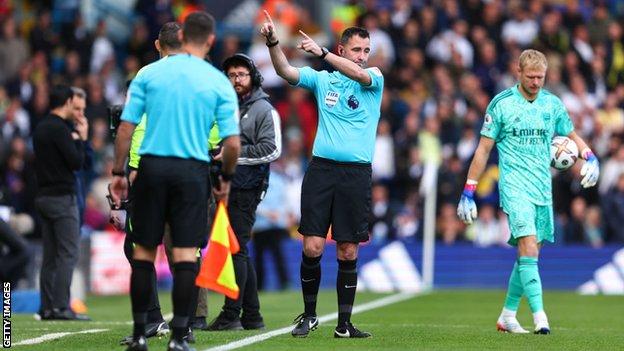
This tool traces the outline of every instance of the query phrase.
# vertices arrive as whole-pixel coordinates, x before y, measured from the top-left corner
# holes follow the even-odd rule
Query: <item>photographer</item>
[[[222,311],[209,327],[210,330],[263,329],[264,325],[260,312],[257,288],[257,279],[255,270],[248,254],[247,244],[251,237],[251,229],[255,221],[255,212],[268,186],[269,164],[281,155],[281,132],[279,115],[268,100],[269,96],[261,89],[262,77],[252,59],[243,54],[238,53],[224,60],[223,69],[237,93],[239,104],[241,139],[241,152],[231,186],[231,191],[227,208],[231,225],[240,245],[240,251],[233,256],[233,261],[237,284],[240,290],[239,298],[235,300],[226,298]]]

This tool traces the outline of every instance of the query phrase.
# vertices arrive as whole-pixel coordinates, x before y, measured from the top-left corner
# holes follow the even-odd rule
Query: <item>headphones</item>
[[[252,82],[252,86],[260,87],[263,80],[263,78],[261,74],[258,70],[253,60],[248,56],[242,53],[237,53],[232,56],[226,59],[222,65],[224,73],[232,66],[237,66],[242,65],[247,67],[250,71]]]

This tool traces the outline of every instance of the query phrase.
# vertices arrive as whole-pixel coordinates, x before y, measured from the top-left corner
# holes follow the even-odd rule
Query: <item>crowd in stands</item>
[[[300,1],[268,0],[262,5],[272,13],[291,64],[327,69],[323,62],[296,51],[300,28],[321,44],[336,49],[338,36],[347,26],[360,25],[370,32],[372,47],[369,66],[377,66],[385,73],[385,87],[374,157],[371,220],[372,242],[394,239],[419,240],[423,230],[423,199],[421,181],[429,165],[438,165],[436,235],[441,243],[472,242],[477,246],[504,245],[509,235],[505,216],[498,207],[496,154],[492,158],[476,192],[480,218],[469,227],[456,218],[456,207],[471,157],[477,144],[485,109],[494,95],[516,83],[515,61],[523,49],[531,47],[545,52],[549,63],[545,87],[562,99],[579,134],[588,141],[603,165],[598,188],[582,189],[579,174],[581,160],[570,171],[553,173],[557,244],[586,244],[597,248],[607,243],[624,243],[624,140],[624,6],[620,1],[550,0],[511,1],[495,0],[393,0],[339,1],[332,10],[327,32],[321,27],[322,19]],[[34,6],[45,2],[0,1],[0,201],[18,218],[11,223],[22,233],[37,238],[37,219],[33,205],[36,185],[30,132],[47,111],[50,85],[60,82],[83,88],[87,93],[87,111],[94,167],[84,172],[85,200],[83,231],[109,229],[106,195],[112,164],[112,140],[106,107],[123,103],[126,83],[143,66],[159,58],[152,44],[162,23],[183,19],[188,12],[202,7],[203,1],[137,1],[130,36],[123,41],[113,40],[105,17],[89,29],[77,6],[58,21],[51,5]],[[286,208],[291,209],[284,227],[295,227],[298,216],[300,183],[311,152],[317,121],[316,103],[306,91],[285,85],[272,68],[269,55],[255,23],[250,23],[250,36],[221,32],[210,60],[217,66],[228,56],[239,51],[249,53],[260,68],[266,88],[282,119],[284,153],[271,170],[279,175]]]

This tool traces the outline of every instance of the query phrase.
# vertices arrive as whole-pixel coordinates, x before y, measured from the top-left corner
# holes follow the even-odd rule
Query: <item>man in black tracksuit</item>
[[[270,162],[278,158],[281,152],[281,135],[279,115],[268,100],[269,96],[261,88],[262,77],[250,57],[240,53],[228,58],[223,63],[224,70],[239,97],[241,153],[237,165],[236,172],[232,180],[228,208],[231,225],[240,245],[240,251],[233,256],[233,260],[237,284],[240,290],[239,298],[235,300],[226,297],[222,312],[209,326],[209,330],[263,329],[264,325],[259,309],[256,274],[248,254],[247,244],[250,239],[252,226],[255,220],[255,211],[265,192],[268,184]]]

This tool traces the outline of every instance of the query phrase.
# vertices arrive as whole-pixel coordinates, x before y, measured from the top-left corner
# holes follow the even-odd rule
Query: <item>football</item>
[[[558,170],[567,170],[575,163],[578,158],[578,154],[579,152],[578,147],[574,141],[567,137],[563,136],[557,136],[552,139],[551,146],[551,167],[552,167]]]

